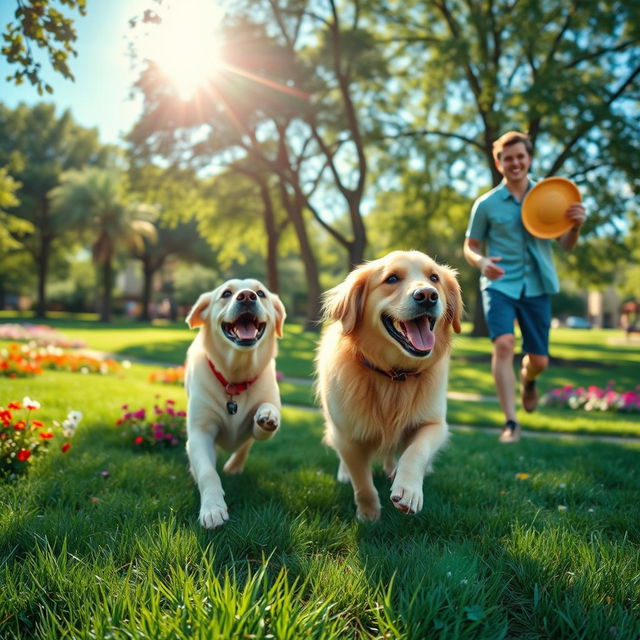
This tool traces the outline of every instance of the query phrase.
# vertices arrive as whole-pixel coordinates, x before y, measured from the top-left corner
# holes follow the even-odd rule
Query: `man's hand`
[[[568,231],[558,238],[558,241],[563,248],[568,251],[572,250],[577,243],[581,228],[586,218],[586,211],[582,203],[578,202],[570,205],[565,212],[565,217],[571,221],[573,225]]]
[[[586,218],[586,211],[582,203],[578,202],[570,205],[565,212],[565,217],[569,219],[573,224],[574,227],[580,227],[585,222]]]
[[[503,268],[495,264],[503,259],[500,257],[484,257],[480,262],[480,272],[489,279],[493,281],[497,280],[503,276],[505,272]]]

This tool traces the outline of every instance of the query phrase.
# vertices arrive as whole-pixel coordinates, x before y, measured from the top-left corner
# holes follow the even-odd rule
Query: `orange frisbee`
[[[559,237],[571,228],[574,224],[565,217],[566,210],[572,203],[581,202],[582,198],[576,184],[568,179],[560,177],[549,177],[536,184],[527,194],[522,204],[521,215],[524,226],[531,234],[539,238],[547,239]]]

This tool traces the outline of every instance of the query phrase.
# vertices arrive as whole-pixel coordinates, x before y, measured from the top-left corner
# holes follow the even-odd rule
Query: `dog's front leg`
[[[216,455],[214,439],[212,435],[196,426],[190,426],[188,440],[186,446],[191,472],[199,488],[201,502],[199,520],[203,527],[210,529],[220,526],[228,520],[228,512],[224,497],[224,493],[219,476],[216,470]]]
[[[364,444],[341,440],[335,443],[341,463],[345,465],[352,484],[357,511],[356,515],[359,520],[378,520],[380,516],[380,502],[378,494],[373,483],[371,467],[373,452]]]
[[[414,514],[420,511],[423,505],[423,481],[425,473],[430,469],[431,459],[447,438],[447,426],[437,423],[424,425],[415,431],[398,462],[396,474],[391,487],[391,499],[395,507],[405,513]]]
[[[270,439],[276,432],[280,425],[280,411],[273,403],[263,402],[258,408],[255,414],[252,432],[255,440],[262,441]]]

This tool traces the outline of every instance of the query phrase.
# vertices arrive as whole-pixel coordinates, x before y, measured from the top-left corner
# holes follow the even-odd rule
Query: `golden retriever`
[[[382,459],[386,473],[392,478],[391,499],[395,507],[406,513],[417,513],[423,506],[423,479],[435,454],[447,440],[446,395],[452,330],[459,334],[463,305],[456,272],[418,251],[394,251],[384,257],[357,267],[341,284],[326,292],[324,300],[324,319],[330,322],[322,334],[317,355],[317,391],[325,417],[325,442],[337,452],[339,459],[338,481],[352,483],[358,519],[377,520],[380,515],[380,501],[372,479],[371,465],[374,458]]]
[[[280,425],[280,399],[275,370],[276,338],[282,337],[286,311],[278,296],[272,293],[256,279],[231,279],[210,292],[202,294],[191,310],[186,320],[190,328],[201,328],[187,352],[185,386],[188,396],[187,425],[187,451],[191,472],[198,486],[201,500],[199,519],[204,528],[216,528],[229,519],[220,478],[216,470],[216,445],[232,453],[223,468],[226,473],[240,473],[254,440],[266,440],[274,436]]]

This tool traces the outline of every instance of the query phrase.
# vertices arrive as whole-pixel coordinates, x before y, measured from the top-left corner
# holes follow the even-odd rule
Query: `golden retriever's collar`
[[[377,367],[363,357],[361,356],[361,361],[366,367],[391,379],[392,381],[397,382],[405,381],[409,377],[417,377],[421,374],[419,371],[411,370],[404,370],[394,369],[384,370]]]
[[[231,396],[237,395],[246,390],[256,381],[257,377],[247,381],[236,383],[228,382],[221,373],[217,370],[212,362],[207,357],[207,361],[212,372],[223,386],[226,392]]]

